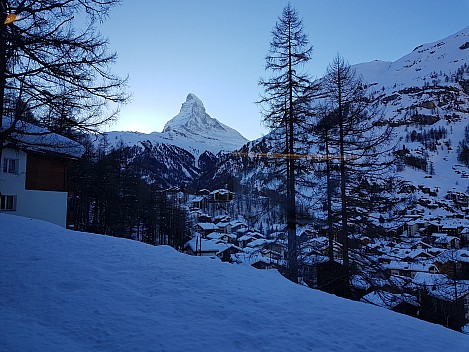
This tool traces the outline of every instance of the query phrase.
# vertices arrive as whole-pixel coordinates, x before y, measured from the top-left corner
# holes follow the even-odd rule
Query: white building
[[[15,143],[5,142],[1,156],[0,179],[0,211],[22,216],[44,220],[65,227],[67,216],[67,169],[73,159],[79,158],[83,152],[83,147],[76,143],[56,134],[47,134],[43,135],[15,135]],[[23,128],[37,132],[38,127],[28,124],[22,123]]]

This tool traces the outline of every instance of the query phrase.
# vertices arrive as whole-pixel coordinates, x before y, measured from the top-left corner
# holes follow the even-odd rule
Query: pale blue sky
[[[114,69],[117,74],[130,76],[129,89],[132,96],[131,102],[122,108],[120,120],[107,129],[114,130],[129,130],[145,132],[161,131],[165,123],[176,115],[189,92],[196,94],[203,102],[208,113],[222,122],[236,129],[249,139],[257,138],[267,131],[261,124],[260,108],[254,103],[262,92],[257,82],[264,73],[264,58],[268,51],[272,29],[287,1],[273,0],[123,0],[123,4],[112,11],[110,17],[100,28],[103,35],[109,38],[111,49],[117,51],[120,59]],[[339,53],[352,64],[378,59],[394,61],[413,50],[416,46],[441,39],[469,26],[469,0],[373,0],[291,0],[291,4],[297,9],[304,22],[305,30],[314,48],[312,59],[308,68],[313,77],[320,77],[334,56]]]

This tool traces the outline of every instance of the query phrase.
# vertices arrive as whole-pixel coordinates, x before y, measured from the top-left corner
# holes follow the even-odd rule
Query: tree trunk
[[[327,198],[327,216],[328,236],[329,242],[328,251],[329,261],[334,261],[334,244],[333,246],[334,240],[333,228],[332,209],[332,194],[331,173],[329,148],[328,131],[326,126],[325,136],[326,162]]]
[[[294,146],[294,121],[293,98],[293,77],[292,64],[291,39],[291,32],[288,35],[289,40],[288,55],[289,61],[288,65],[289,90],[288,115],[286,128],[288,139],[287,153],[288,157],[287,164],[287,177],[286,181],[287,185],[287,222],[288,244],[288,276],[291,281],[298,282],[297,244],[296,227],[296,212],[295,189],[295,169]]]
[[[342,101],[342,84],[340,66],[338,66],[337,75],[338,99],[339,128],[340,158],[341,189],[341,215],[342,219],[341,222],[342,226],[341,231],[342,235],[343,255],[343,264],[346,277],[344,279],[346,283],[345,287],[347,287],[346,292],[342,293],[347,299],[350,295],[350,286],[349,288],[350,278],[348,244],[348,228],[347,205],[346,182],[345,152],[344,149],[344,121]]]
[[[4,24],[6,14],[2,12],[0,19],[0,161],[3,160],[2,156],[4,141],[5,143],[5,137],[3,133],[3,123],[4,105],[4,101],[6,81],[6,57],[7,51],[6,28],[7,24]]]

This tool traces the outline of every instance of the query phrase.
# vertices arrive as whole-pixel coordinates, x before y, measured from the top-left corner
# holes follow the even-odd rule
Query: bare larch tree
[[[100,126],[116,118],[119,104],[124,103],[128,98],[125,89],[126,78],[121,78],[112,74],[111,67],[116,59],[116,54],[108,51],[108,43],[97,30],[97,25],[107,17],[111,8],[118,4],[119,0],[0,0],[1,19],[0,24],[0,149],[7,140],[20,133],[28,133],[25,129],[20,127],[19,121],[26,121],[60,134],[71,136],[75,133],[97,131]]]
[[[296,198],[296,185],[297,159],[296,149],[297,143],[302,136],[307,118],[311,96],[311,83],[308,75],[301,72],[301,68],[310,60],[312,51],[308,38],[303,31],[303,24],[296,10],[288,4],[284,9],[273,30],[269,53],[266,57],[266,70],[272,75],[267,79],[261,79],[260,84],[265,91],[259,102],[264,108],[263,114],[266,125],[273,130],[279,131],[283,138],[284,150],[282,154],[284,159],[286,193],[285,204],[288,238],[287,259],[288,263],[287,276],[292,281],[298,281],[298,246],[296,233],[297,221]]]

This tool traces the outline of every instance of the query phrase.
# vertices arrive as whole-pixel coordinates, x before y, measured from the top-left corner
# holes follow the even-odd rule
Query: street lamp
[[[3,23],[0,22],[0,133],[3,129],[3,114],[4,110],[3,106],[4,102],[4,98],[6,79],[5,73],[6,69],[6,60],[7,48],[6,50],[7,42],[7,35],[5,29],[16,20],[18,19],[18,15],[13,13],[4,13],[2,17]],[[2,153],[3,143],[0,143],[0,159]],[[1,8],[5,9],[4,3]]]
[[[15,14],[9,13],[11,14],[7,14],[5,20],[4,19],[4,24],[7,25],[12,23],[17,19],[17,15]]]

